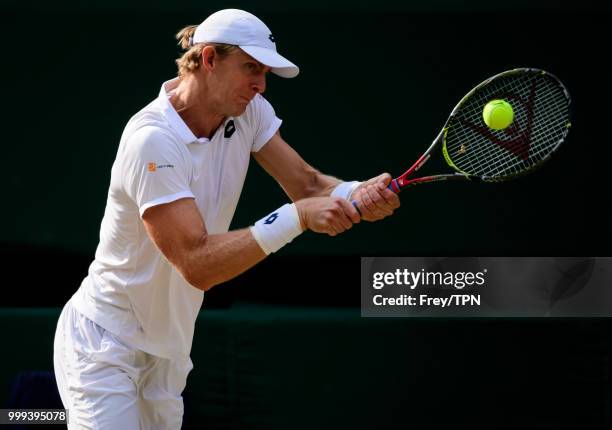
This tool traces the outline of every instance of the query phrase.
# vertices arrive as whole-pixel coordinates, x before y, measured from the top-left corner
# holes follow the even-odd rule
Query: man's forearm
[[[203,239],[200,245],[189,254],[189,261],[184,263],[184,267],[189,269],[182,271],[187,281],[196,288],[206,291],[214,286],[234,278],[252,267],[264,259],[266,256],[248,228],[220,234],[212,234]]]
[[[326,175],[318,171],[313,172],[311,180],[308,187],[304,191],[304,195],[299,198],[316,197],[322,197],[329,196],[336,186],[340,184],[343,181],[330,175]]]

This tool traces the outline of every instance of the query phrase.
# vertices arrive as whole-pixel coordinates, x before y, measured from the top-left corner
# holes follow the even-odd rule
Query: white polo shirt
[[[202,304],[203,292],[188,284],[181,275],[164,257],[147,235],[141,216],[147,208],[185,198],[194,198],[210,234],[227,233],[236,208],[247,171],[251,152],[257,151],[270,140],[281,124],[272,107],[262,96],[258,95],[251,101],[243,115],[226,119],[211,139],[195,137],[168,100],[178,84],[178,79],[163,83],[159,97],[131,118],[123,133],[113,167],[105,212],[100,231],[100,242],[87,276],[71,300],[77,310],[133,347],[166,358],[183,358],[190,354],[195,321]]]

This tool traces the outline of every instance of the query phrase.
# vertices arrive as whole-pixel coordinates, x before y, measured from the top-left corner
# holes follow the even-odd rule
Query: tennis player
[[[279,132],[281,121],[263,95],[268,71],[290,79],[298,74],[299,68],[276,52],[276,40],[266,25],[252,14],[234,9],[216,12],[198,26],[185,27],[177,36],[186,53],[178,60],[178,77],[164,83],[157,98],[130,119],[123,133],[112,169],[106,208],[100,231],[100,242],[87,277],[62,311],[55,336],[54,361],[57,382],[64,406],[70,411],[70,429],[180,429],[183,415],[182,392],[192,365],[190,355],[195,323],[206,290],[235,277],[308,230],[335,236],[361,220],[375,221],[392,214],[399,205],[398,196],[386,188],[391,176],[384,174],[363,182],[342,182],[311,167],[282,138]],[[228,231],[242,189],[251,155],[284,189],[292,202],[272,211],[249,228]]]

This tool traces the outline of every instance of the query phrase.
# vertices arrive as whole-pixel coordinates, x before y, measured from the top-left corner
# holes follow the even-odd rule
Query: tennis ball
[[[514,113],[511,105],[504,100],[498,99],[491,101],[486,104],[483,110],[483,119],[486,125],[492,129],[497,130],[501,130],[507,128],[512,122],[514,118]]]

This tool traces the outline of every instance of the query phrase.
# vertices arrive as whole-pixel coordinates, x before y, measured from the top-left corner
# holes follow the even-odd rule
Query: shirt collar
[[[199,143],[206,143],[210,141],[208,138],[197,138],[183,120],[170,102],[169,98],[171,94],[176,88],[179,82],[179,78],[174,78],[163,83],[161,87],[158,99],[162,108],[162,113],[169,124],[178,134],[181,140],[184,144]]]

